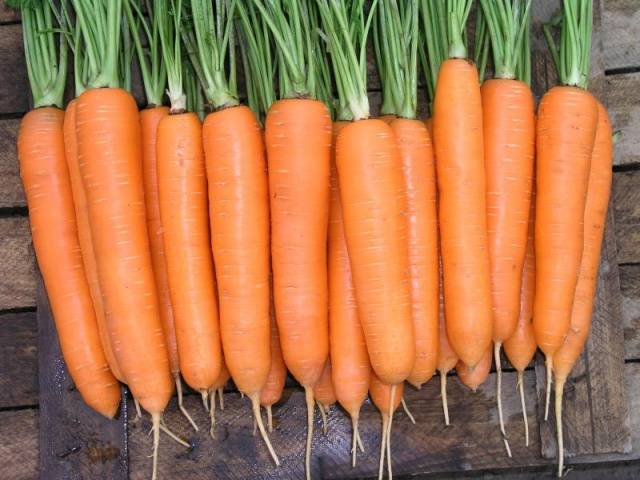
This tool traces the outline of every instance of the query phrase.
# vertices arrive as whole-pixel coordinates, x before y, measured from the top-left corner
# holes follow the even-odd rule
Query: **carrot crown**
[[[162,58],[160,34],[161,22],[167,22],[167,15],[160,7],[160,2],[155,2],[154,7],[147,5],[147,12],[151,19],[151,26],[140,9],[138,3],[134,0],[126,0],[124,5],[133,43],[137,56],[148,106],[152,107],[161,105],[167,81],[166,66]],[[143,32],[147,47],[143,48],[141,33]],[[125,51],[130,50],[125,47]]]
[[[189,60],[182,63],[183,71],[183,80],[186,97],[186,110],[197,114],[201,121],[204,120],[205,114],[205,106],[204,95],[201,84],[198,79],[193,65]]]
[[[515,74],[517,79],[525,83],[529,86],[531,85],[531,59],[530,36],[530,30],[531,18],[529,14],[526,20],[524,33],[521,43],[520,41],[518,60],[517,58]]]
[[[373,32],[374,48],[379,67],[383,93],[382,114],[395,114],[407,118],[415,118],[417,105],[417,85],[418,29],[419,21],[418,0],[390,0],[381,2],[378,6],[372,30]]]
[[[357,120],[369,118],[369,105],[366,87],[367,80],[366,43],[373,19],[373,15],[378,4],[378,0],[373,0],[368,15],[365,15],[364,0],[357,0],[349,3],[344,0],[317,0],[325,36],[333,67],[339,103],[339,119],[343,120],[350,119]]]
[[[446,0],[446,11],[447,17],[446,27],[443,32],[446,38],[445,43],[447,46],[447,58],[459,58],[463,59],[467,57],[467,49],[465,39],[465,31],[466,25],[472,4],[472,0]],[[440,2],[443,0],[425,0],[429,2]]]
[[[496,78],[516,79],[516,66],[522,50],[521,46],[529,16],[531,0],[481,0],[482,11],[487,24],[491,40]]]
[[[28,76],[33,99],[34,108],[49,106],[56,106],[62,109],[64,90],[66,81],[68,45],[64,35],[55,30],[57,26],[63,27],[61,18],[56,21],[54,11],[49,1],[40,1],[28,0],[18,1],[14,0],[8,3],[12,8],[21,9],[22,15],[23,38]]]
[[[234,106],[239,104],[236,91],[236,69],[233,26],[233,20],[236,1],[227,2],[221,1],[215,2],[215,13],[211,0],[191,0],[191,29],[182,24],[182,37],[197,74],[203,86],[204,93],[208,102],[213,109],[219,109]],[[228,77],[225,73],[228,59]]]
[[[588,84],[589,68],[589,60],[591,43],[593,0],[576,0],[572,1],[564,0],[562,14],[555,17],[548,23],[543,26],[543,31],[551,53],[561,84],[569,86],[574,86],[586,89]],[[552,27],[560,25],[560,45],[556,44],[553,36]]]
[[[168,88],[167,93],[169,97],[172,112],[184,112],[186,109],[186,97],[183,85],[182,51],[180,34],[181,30],[182,12],[182,0],[156,0],[155,5],[155,9],[165,18],[158,20],[158,34],[160,41],[163,56],[166,67]]]
[[[121,22],[122,14],[122,0],[111,0],[107,2],[96,0],[72,0],[76,16],[77,25],[82,33],[83,41],[85,47],[87,84],[88,88],[110,87],[117,88],[122,86],[120,75]]]

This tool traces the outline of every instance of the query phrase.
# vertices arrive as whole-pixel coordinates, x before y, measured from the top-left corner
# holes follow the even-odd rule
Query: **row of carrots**
[[[215,397],[230,378],[251,403],[256,424],[276,465],[280,462],[269,440],[272,405],[279,402],[288,370],[304,389],[308,412],[305,466],[309,478],[314,407],[339,402],[353,420],[352,462],[355,466],[360,408],[369,393],[383,416],[379,476],[391,471],[390,438],[393,413],[400,404],[405,380],[418,389],[439,371],[447,425],[446,374],[455,367],[461,381],[474,390],[486,379],[495,358],[500,432],[510,457],[501,404],[501,348],[518,374],[524,414],[523,373],[539,347],[547,363],[547,412],[553,376],[561,474],[563,470],[561,391],[588,337],[611,180],[612,132],[605,107],[587,91],[592,9],[591,0],[564,0],[560,14],[543,28],[561,81],[543,96],[537,109],[530,89],[530,0],[479,0],[476,11],[475,62],[467,60],[466,24],[474,1],[465,0],[344,0],[264,1],[156,0],[143,6],[134,0],[15,1],[22,10],[25,49],[34,108],[22,121],[17,147],[35,247],[68,370],[86,403],[107,418],[118,414],[121,382],[127,384],[136,402],[152,416],[154,437],[153,479],[156,475],[160,429],[171,434],[160,418],[175,391],[180,410],[198,430],[182,403],[182,379],[200,394],[214,421]],[[380,118],[370,118],[367,85],[367,48],[373,49],[384,92]],[[148,106],[140,112],[131,93],[131,61],[137,55]],[[431,117],[426,121],[417,118],[418,66],[424,69]],[[62,110],[69,50],[72,54],[76,97]],[[235,69],[243,65],[247,107],[239,99]],[[268,428],[264,427],[259,407],[267,408]],[[495,78],[481,82],[490,63]]]

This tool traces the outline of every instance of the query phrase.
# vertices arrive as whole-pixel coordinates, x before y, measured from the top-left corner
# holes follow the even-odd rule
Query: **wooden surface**
[[[25,207],[26,203],[19,173],[16,148],[19,125],[19,120],[15,119],[8,119],[6,120],[0,120],[0,177],[2,180],[2,188],[0,188],[0,209],[4,208]]]
[[[32,312],[25,313],[0,315],[0,366],[2,366],[2,375],[0,375],[0,409],[8,407],[21,407],[38,405],[38,376],[37,363],[38,359],[37,344],[37,331],[36,314]]]
[[[0,270],[0,310],[32,306],[35,306],[36,291],[35,260],[32,248],[27,217],[18,216],[14,217],[0,218]]]
[[[622,315],[624,328],[625,344],[625,358],[640,358],[640,265],[628,265],[619,267],[622,298]]]
[[[640,165],[640,70],[639,72],[608,76],[606,82],[607,100],[613,126],[622,136],[615,149],[614,165]],[[636,43],[640,44],[640,40]]]
[[[618,250],[618,262],[622,264],[640,263],[640,170],[617,172],[614,177],[613,190],[613,201],[615,205],[616,231]]]
[[[604,4],[603,19],[604,31],[612,34],[604,36],[604,50],[606,54],[606,69],[618,69],[628,67],[636,67],[640,66],[640,23],[640,9],[638,5],[638,0],[606,0]]]
[[[46,472],[46,478],[59,479],[107,478],[111,480],[127,480],[128,458],[126,425],[128,409],[124,401],[117,419],[110,420],[95,412],[86,405],[75,388],[62,359],[54,324],[43,284],[39,282],[37,317],[38,321],[39,377],[39,472]]]

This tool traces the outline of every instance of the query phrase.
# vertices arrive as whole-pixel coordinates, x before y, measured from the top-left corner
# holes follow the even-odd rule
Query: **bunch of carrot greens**
[[[183,404],[182,379],[201,395],[215,437],[216,394],[223,409],[222,389],[230,378],[250,402],[255,426],[276,466],[280,462],[267,434],[273,430],[272,406],[281,400],[287,369],[304,389],[307,409],[305,472],[310,479],[314,412],[317,401],[327,434],[327,414],[336,400],[352,419],[351,462],[355,467],[357,449],[364,450],[359,433],[360,410],[368,394],[383,416],[378,475],[391,474],[391,429],[393,413],[403,402],[404,381],[419,389],[439,371],[445,424],[449,424],[445,376],[455,367],[461,382],[474,390],[487,379],[495,360],[500,437],[511,456],[502,410],[501,347],[517,370],[527,444],[529,440],[522,374],[539,347],[546,356],[549,400],[552,376],[556,377],[555,402],[559,446],[559,474],[563,474],[562,389],[587,340],[611,181],[612,140],[610,123],[604,106],[588,92],[592,0],[563,1],[561,13],[543,28],[561,84],[545,93],[537,110],[530,87],[530,0],[481,0],[476,3],[475,62],[468,60],[466,24],[475,2],[468,0],[224,0],[110,0],[13,1],[22,12],[26,59],[34,109],[22,120],[18,143],[20,166],[30,213],[33,240],[68,369],[86,403],[106,417],[116,416],[120,402],[119,382],[127,384],[137,404],[152,415],[155,479],[160,430],[186,445],[161,419],[175,390],[179,409],[197,432],[198,426]],[[367,89],[367,48],[372,47],[382,87],[380,118],[371,118]],[[147,104],[140,112],[131,91],[131,63],[136,53]],[[73,54],[75,97],[62,111],[69,50]],[[419,119],[418,63],[424,71],[429,119]],[[236,64],[241,63],[245,82],[237,81]],[[267,429],[263,423],[260,406],[267,409]]]

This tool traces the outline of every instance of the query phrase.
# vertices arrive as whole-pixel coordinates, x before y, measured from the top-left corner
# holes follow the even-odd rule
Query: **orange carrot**
[[[267,409],[267,424],[269,432],[273,432],[272,406],[280,400],[285,383],[286,375],[286,367],[282,355],[278,330],[273,303],[271,303],[270,312],[270,324],[271,340],[270,344],[271,356],[271,360],[269,374],[260,394],[260,404]]]
[[[474,392],[476,392],[478,387],[486,381],[490,372],[493,356],[491,348],[486,351],[481,360],[473,369],[468,367],[463,362],[459,361],[456,366],[456,372],[461,383],[466,386]]]
[[[337,400],[351,417],[353,429],[352,444],[352,466],[355,466],[358,445],[362,449],[359,433],[358,424],[361,405],[366,398],[369,387],[371,368],[364,336],[358,315],[351,269],[345,236],[337,170],[335,163],[335,149],[333,151],[331,170],[331,188],[328,242],[330,348],[332,360],[332,378]],[[334,138],[347,123],[343,122],[334,122]]]
[[[441,397],[444,417],[446,426],[449,426],[449,415],[447,397],[447,389],[446,385],[448,372],[454,368],[458,362],[458,358],[451,347],[447,336],[444,306],[444,294],[442,274],[442,264],[441,257],[439,257],[439,316],[437,370],[440,376]]]
[[[112,373],[121,383],[125,381],[114,354],[109,336],[102,297],[98,277],[95,255],[89,222],[86,194],[82,182],[78,160],[77,149],[75,120],[76,116],[76,100],[74,99],[68,104],[64,118],[64,137],[65,153],[71,186],[78,232],[78,238],[82,255],[82,259],[93,304],[102,348]]]
[[[382,428],[381,445],[378,478],[382,480],[383,474],[385,453],[387,458],[387,469],[389,478],[392,479],[391,446],[391,430],[393,415],[401,402],[403,394],[403,383],[396,385],[390,385],[383,383],[374,372],[371,377],[370,388],[370,393],[372,401],[381,413],[382,421]]]
[[[336,402],[336,396],[332,380],[332,371],[330,358],[328,358],[324,369],[320,378],[314,387],[314,396],[318,405],[322,417],[323,425],[323,431],[326,436],[327,433],[327,418],[329,407]]]
[[[582,352],[590,330],[602,244],[612,183],[612,129],[606,108],[598,101],[598,123],[591,160],[584,219],[584,245],[571,316],[570,328],[564,342],[553,356],[553,370],[556,382],[555,393],[555,404],[558,435],[559,469],[557,475],[562,476],[564,458],[562,424],[562,404],[563,390],[568,376]]]

